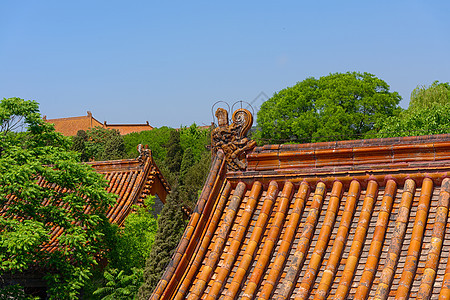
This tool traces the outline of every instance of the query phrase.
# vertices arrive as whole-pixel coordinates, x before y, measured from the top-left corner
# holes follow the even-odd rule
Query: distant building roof
[[[450,134],[414,137],[347,141],[294,145],[270,145],[254,148],[240,133],[239,124],[235,122],[233,126],[223,125],[213,132],[213,148],[217,151],[209,175],[186,230],[151,299],[368,299],[431,299],[450,299],[450,227],[447,223],[449,210],[450,180]],[[239,157],[242,149],[248,149],[247,154]]]
[[[152,130],[153,128],[148,121],[144,124],[107,124],[106,121],[102,123],[95,119],[90,111],[88,111],[86,116],[72,117],[51,119],[47,119],[44,115],[44,120],[55,125],[55,130],[61,133],[66,136],[75,136],[80,129],[86,131],[94,127],[98,126],[109,129],[116,129],[123,135],[134,132],[139,132],[148,130]]]

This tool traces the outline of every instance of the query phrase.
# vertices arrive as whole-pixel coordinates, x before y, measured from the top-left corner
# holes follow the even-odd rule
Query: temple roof
[[[167,196],[170,191],[170,187],[155,163],[151,155],[151,151],[147,149],[141,149],[139,158],[134,159],[130,159],[106,161],[99,161],[86,163],[94,168],[100,174],[104,175],[108,183],[107,191],[117,195],[117,202],[107,210],[107,216],[110,222],[122,226],[125,219],[133,209],[133,205],[141,205],[147,196],[152,195],[158,195],[159,199],[164,203]],[[57,237],[62,234],[62,228],[53,228],[52,233],[51,242],[43,247],[49,251],[53,251],[57,246]],[[43,177],[38,180],[39,186],[46,186],[47,184]],[[3,210],[8,209],[4,206],[0,211],[1,216]],[[46,205],[47,201],[43,199],[42,204]],[[50,188],[62,189],[52,185]],[[88,210],[89,206],[84,209]]]
[[[368,299],[411,299],[450,298],[450,224],[446,224],[449,214],[450,172],[450,134],[428,136],[362,140],[293,145],[269,145],[248,150],[238,163],[227,149],[237,152],[231,145],[217,148],[209,176],[181,241],[151,299]]]
[[[106,161],[100,161],[85,163],[91,166],[99,173],[105,176],[109,184],[107,190],[111,193],[118,194],[117,203],[108,210],[107,215],[110,222],[122,225],[126,217],[132,210],[132,206],[142,204],[146,197],[150,195],[158,195],[159,199],[164,203],[167,196],[170,191],[170,187],[157,166],[154,161],[150,150],[146,149],[142,149],[139,157],[135,159],[129,159]]]
[[[115,129],[119,131],[121,135],[123,135],[134,132],[139,132],[148,130],[152,130],[153,128],[148,121],[143,124],[107,124],[106,121],[102,123],[95,119],[90,111],[88,111],[86,116],[71,117],[63,118],[47,119],[45,115],[44,118],[45,122],[53,123],[56,131],[61,133],[65,136],[75,136],[80,129],[86,131],[97,126],[102,127],[108,129]]]

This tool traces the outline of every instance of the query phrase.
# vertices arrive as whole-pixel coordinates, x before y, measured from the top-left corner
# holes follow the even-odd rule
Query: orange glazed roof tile
[[[86,116],[72,117],[63,118],[47,119],[44,115],[44,120],[49,123],[53,123],[56,131],[61,133],[65,136],[75,136],[80,129],[86,131],[97,126],[102,127],[108,129],[115,129],[119,131],[121,135],[123,135],[134,132],[139,132],[148,130],[152,130],[153,128],[148,121],[144,124],[107,124],[106,120],[103,124],[93,117],[91,112],[89,110]]]
[[[109,129],[115,129],[119,131],[121,135],[125,135],[130,133],[137,132],[152,130],[153,128],[147,121],[146,124],[108,124],[104,121],[103,127]]]
[[[450,170],[450,134],[429,136],[348,141],[297,145],[270,145],[256,148],[246,155],[246,169],[230,171],[227,153],[219,149],[213,161],[209,176],[184,234],[172,259],[150,299],[439,299],[450,299],[450,225],[447,221],[449,216]]]
[[[108,209],[107,216],[110,222],[121,226],[128,215],[133,210],[132,206],[142,204],[146,197],[150,195],[158,195],[160,200],[164,203],[167,196],[170,191],[170,187],[156,165],[151,155],[151,151],[147,149],[141,149],[141,155],[136,159],[131,159],[107,161],[100,161],[85,163],[92,166],[96,171],[104,176],[108,182],[107,191],[118,196],[115,204]],[[56,226],[51,233],[51,242],[43,246],[47,251],[53,251],[58,245],[57,239],[62,233],[62,229]],[[42,186],[47,185],[46,181],[41,177],[37,183]],[[60,187],[50,186],[49,187],[64,191]],[[47,201],[44,199],[41,205],[46,205]],[[4,211],[0,209],[0,216]],[[85,210],[90,209],[86,206]]]
[[[98,162],[100,161],[85,163],[90,165],[99,173],[105,176],[109,184],[107,191],[118,195],[116,204],[108,210],[107,215],[110,222],[122,225],[126,217],[132,211],[132,206],[142,204],[148,195],[157,195],[164,204],[167,196],[170,191],[170,187],[152,158],[150,149],[141,149],[141,155],[136,159],[117,160]]]
[[[88,111],[86,116],[73,117],[50,119],[46,119],[46,116],[43,117],[46,122],[54,124],[55,128],[55,131],[62,133],[65,136],[75,136],[80,129],[85,131],[94,127],[99,126],[103,127],[103,124],[101,123],[93,117],[91,112]]]

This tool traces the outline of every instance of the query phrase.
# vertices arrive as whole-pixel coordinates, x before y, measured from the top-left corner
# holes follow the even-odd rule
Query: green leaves
[[[422,86],[418,86],[411,94],[411,99],[408,109],[397,116],[388,118],[380,121],[377,125],[379,130],[375,137],[389,137],[408,136],[425,135],[446,133],[450,132],[450,83],[440,83],[437,81],[428,87]]]
[[[171,194],[167,197],[165,205],[158,220],[158,229],[152,249],[148,258],[147,259],[144,274],[144,284],[139,288],[138,299],[148,299],[152,291],[160,278],[177,246],[185,227],[185,223],[183,219],[183,215],[181,209],[181,200],[177,187],[173,187]]]
[[[0,216],[0,227],[3,231],[0,235],[0,262],[1,270],[20,270],[27,267],[33,263],[33,257],[30,253],[38,251],[39,246],[50,237],[43,223],[26,220],[21,221],[14,219],[5,218]]]
[[[449,103],[450,99],[450,83],[440,83],[436,80],[433,84],[428,87],[424,86],[417,86],[411,94],[410,104],[408,110],[413,111],[423,109],[435,104],[440,105],[445,105]]]
[[[318,79],[309,78],[277,93],[262,105],[257,117],[258,129],[255,136],[261,143],[306,142],[312,142],[358,138],[362,138],[363,134],[373,129],[374,124],[381,118],[393,115],[398,109],[398,104],[401,98],[396,92],[389,92],[389,86],[383,81],[368,73],[347,72],[331,74]]]
[[[36,267],[47,273],[46,279],[49,285],[50,299],[76,299],[79,290],[89,277],[96,262],[96,256],[105,249],[103,229],[106,218],[104,214],[108,206],[114,202],[114,198],[105,191],[106,181],[89,166],[79,164],[77,154],[68,150],[68,140],[54,131],[53,126],[44,122],[38,112],[37,103],[16,98],[2,100],[0,104],[0,118],[5,131],[0,134],[0,146],[2,150],[0,157],[0,243],[1,273],[12,272],[20,272]],[[23,117],[26,132],[18,133],[12,132],[10,122],[15,117]]]
[[[449,102],[442,105],[438,103],[432,104],[428,107],[409,109],[405,111],[398,117],[392,117],[384,120],[380,126],[381,128],[375,137],[388,137],[411,136],[437,134],[446,133],[450,133],[450,97]]]
[[[93,294],[97,296],[100,296],[102,300],[114,300],[129,299],[133,299],[141,283],[143,271],[140,269],[133,268],[132,272],[129,276],[122,270],[115,269],[111,269],[104,272],[104,276],[106,280],[106,285],[96,290]]]

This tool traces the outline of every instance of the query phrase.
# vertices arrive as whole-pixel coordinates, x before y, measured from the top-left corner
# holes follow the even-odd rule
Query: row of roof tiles
[[[107,124],[106,121],[102,123],[93,117],[92,113],[88,111],[86,116],[72,117],[63,118],[47,119],[45,115],[43,119],[50,123],[54,124],[56,131],[61,133],[66,136],[75,136],[80,129],[86,131],[97,126],[102,127],[108,129],[115,129],[119,131],[121,135],[128,134],[134,132],[139,132],[148,130],[152,130],[153,128],[148,121],[143,124]]]
[[[223,153],[219,152],[215,159],[206,184],[189,224],[172,260],[153,294],[151,299],[365,299],[450,299],[450,226],[447,221],[449,216],[450,174],[450,134],[423,138],[389,139],[321,144],[290,146],[271,146],[257,148],[247,156],[249,168],[245,171],[227,172]],[[314,153],[314,161],[320,161],[322,154],[328,157],[329,163],[302,166],[302,160],[307,151]],[[383,158],[382,154],[389,151],[389,159]],[[382,156],[374,163],[378,153]],[[354,153],[349,155],[338,156],[343,153]],[[358,157],[355,153],[366,153]]]
[[[92,166],[96,171],[104,176],[108,183],[107,191],[117,195],[116,203],[109,208],[107,212],[107,216],[110,222],[115,224],[122,225],[125,219],[133,209],[133,205],[141,205],[147,196],[152,195],[158,195],[158,198],[164,203],[167,196],[170,191],[170,187],[154,162],[149,150],[143,149],[140,157],[136,159],[132,159],[97,162],[86,163]],[[53,227],[51,234],[51,240],[43,247],[48,251],[56,251],[58,244],[58,238],[64,230],[60,227]],[[43,177],[38,179],[37,184],[44,187],[47,186],[58,191],[65,192],[65,190],[53,184],[48,184]],[[0,215],[4,214],[8,207],[8,202],[0,211]],[[47,205],[49,201],[48,199],[42,199],[42,205]],[[89,208],[87,205],[84,212],[88,212]],[[9,201],[14,201],[14,198],[10,198]]]

